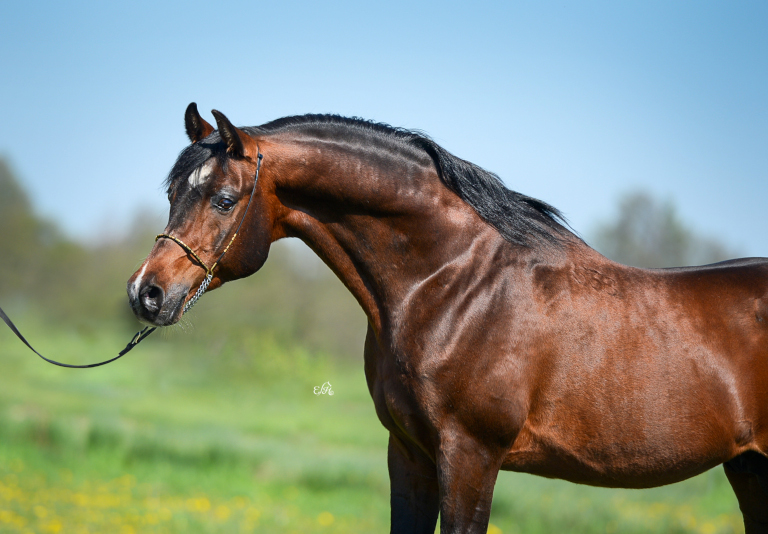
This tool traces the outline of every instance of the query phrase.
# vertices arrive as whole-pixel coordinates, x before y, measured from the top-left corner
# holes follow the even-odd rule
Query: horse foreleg
[[[745,534],[768,534],[768,459],[755,453],[746,453],[724,464],[725,473],[737,497],[740,509],[743,515],[745,527]]]
[[[388,461],[391,489],[391,533],[422,534],[434,534],[439,510],[439,493],[436,468],[434,464],[422,451],[390,434],[388,450]]]
[[[492,452],[469,436],[452,433],[442,436],[438,458],[438,476],[440,487],[440,534],[478,534],[487,532],[495,483],[503,456]]]

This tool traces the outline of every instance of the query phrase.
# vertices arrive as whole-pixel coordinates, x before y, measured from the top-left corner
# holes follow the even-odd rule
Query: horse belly
[[[630,488],[648,488],[678,482],[702,473],[728,459],[729,454],[722,452],[729,448],[727,442],[720,443],[713,449],[691,451],[681,447],[643,447],[636,444],[618,443],[591,444],[585,447],[580,447],[550,439],[543,439],[539,436],[534,437],[529,428],[525,428],[518,439],[519,445],[509,451],[502,465],[503,470],[521,472],[595,486]]]
[[[629,391],[620,396],[609,398],[576,390],[563,395],[530,413],[504,461],[503,469],[523,472],[597,486],[637,488],[652,487],[677,482],[701,473],[731,458],[743,448],[751,436],[751,428],[743,428],[730,397],[715,383],[700,383],[699,395],[685,394],[671,387],[645,391]]]

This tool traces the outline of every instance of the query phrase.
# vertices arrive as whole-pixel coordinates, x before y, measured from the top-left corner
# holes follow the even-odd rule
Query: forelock
[[[196,143],[191,144],[182,150],[166,179],[164,185],[169,195],[179,180],[187,178],[192,173],[212,157],[216,157],[220,164],[223,164],[226,156],[224,144],[216,131],[204,139]]]

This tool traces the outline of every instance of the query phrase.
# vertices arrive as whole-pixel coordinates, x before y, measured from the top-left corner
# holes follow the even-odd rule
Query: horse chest
[[[425,451],[434,450],[434,435],[429,431],[431,418],[430,407],[419,394],[420,382],[407,374],[396,364],[390,361],[379,360],[369,365],[369,356],[366,352],[366,375],[370,391],[379,420],[386,429],[402,438],[415,443]]]
[[[367,343],[365,356],[367,381],[377,414],[383,426],[396,435],[417,445],[433,458],[444,434],[459,428],[492,447],[508,448],[525,420],[527,389],[518,381],[520,372],[502,372],[498,369],[480,369],[472,365],[447,365],[436,368],[433,362],[415,355],[407,362],[387,352],[377,343]]]

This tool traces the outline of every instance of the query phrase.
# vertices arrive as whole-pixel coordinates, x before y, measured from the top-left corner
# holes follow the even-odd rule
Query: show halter
[[[187,245],[178,238],[168,234],[157,234],[155,241],[164,238],[170,239],[176,243],[206,270],[206,274],[197,291],[184,306],[182,314],[188,311],[206,291],[213,277],[214,270],[220,263],[222,259],[233,243],[243,225],[253,199],[258,181],[259,173],[263,155],[259,152],[257,158],[257,164],[253,187],[244,213],[232,237],[224,250],[210,267]],[[128,344],[116,357],[98,363],[83,365],[75,365],[62,363],[45,357],[31,346],[4,311],[0,307],[0,317],[23,343],[43,360],[58,366],[70,368],[91,368],[101,366],[113,362],[126,354],[158,328],[156,327],[147,327],[136,333]]]

